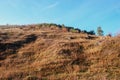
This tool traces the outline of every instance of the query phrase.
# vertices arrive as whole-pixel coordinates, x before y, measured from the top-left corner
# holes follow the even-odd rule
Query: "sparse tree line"
[[[53,23],[47,24],[49,23],[45,23],[41,24],[38,24],[39,27],[43,27],[43,26],[47,27],[51,27],[52,26],[57,27],[64,30],[65,31],[76,33],[86,33],[91,35],[95,35],[95,31],[93,30],[88,31],[86,30],[81,30],[81,29],[68,26],[65,26],[63,23],[62,25],[58,24],[58,25]],[[104,33],[101,27],[98,27],[97,30],[97,35],[99,36],[103,36],[104,34],[102,33]],[[110,34],[109,33],[109,35],[110,35]]]
[[[99,26],[99,27],[97,27],[96,34],[94,30],[87,31],[87,30],[82,30],[78,28],[70,27],[70,26],[66,26],[64,24],[60,25],[60,24],[54,24],[54,23],[31,24],[31,25],[9,25],[9,24],[4,25],[4,27],[11,27],[12,26],[12,27],[27,27],[27,26],[30,26],[31,28],[35,28],[35,25],[36,27],[41,28],[41,27],[49,27],[49,28],[59,28],[59,29],[62,29],[63,31],[73,32],[73,33],[86,33],[91,35],[96,35],[97,34],[98,36],[104,36],[104,31],[102,30],[102,27]],[[107,36],[113,36],[111,34],[108,34]],[[2,26],[3,26],[3,25]]]
[[[66,31],[76,33],[86,33],[91,35],[95,35],[95,34],[94,30],[89,31],[85,30],[81,30],[81,29],[68,26],[65,26],[63,23],[62,25],[58,24],[58,25],[53,23],[47,24],[49,23],[42,23],[44,24],[39,24],[36,26],[41,27],[54,27],[52,26],[57,27],[59,27],[57,28],[64,30],[62,31]]]

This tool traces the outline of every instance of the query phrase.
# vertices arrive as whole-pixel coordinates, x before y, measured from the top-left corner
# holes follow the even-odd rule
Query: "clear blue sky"
[[[120,31],[120,0],[0,0],[0,24],[23,24],[42,23],[51,23],[64,24],[68,26],[79,27],[77,28],[88,30],[96,30],[97,27],[100,26],[102,27],[106,35],[108,33],[113,33],[113,34],[119,31]]]

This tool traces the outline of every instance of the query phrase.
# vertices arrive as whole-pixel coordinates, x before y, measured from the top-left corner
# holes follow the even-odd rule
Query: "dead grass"
[[[0,44],[2,44],[0,48],[0,80],[120,80],[120,50],[120,37],[118,36],[110,38],[101,39],[101,37],[93,35],[89,35],[84,33],[75,33],[64,31],[62,31],[62,29],[54,27],[48,28],[50,27],[44,28],[46,27],[36,27],[30,26],[32,27],[28,27],[16,28],[10,28],[2,29],[2,32],[0,32]],[[22,46],[18,47],[17,45],[12,46],[7,44],[16,44],[16,43]],[[1,50],[3,49],[3,43],[5,46],[4,45],[5,50]],[[34,35],[37,39],[33,39]],[[14,51],[16,52],[11,52]]]

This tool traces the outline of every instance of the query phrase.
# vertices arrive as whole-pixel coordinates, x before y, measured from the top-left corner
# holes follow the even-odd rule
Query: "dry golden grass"
[[[63,30],[65,29],[61,29],[52,26],[51,28],[47,27],[37,27],[33,25],[32,27],[26,27],[18,28],[20,27],[12,28],[0,29],[1,30],[0,35],[0,80],[120,80],[120,38],[119,36],[108,38],[102,38],[98,36],[93,35],[89,35],[85,33],[74,33],[66,31]]]

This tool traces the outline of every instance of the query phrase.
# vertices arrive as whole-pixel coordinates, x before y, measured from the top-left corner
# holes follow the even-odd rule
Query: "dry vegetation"
[[[0,30],[0,80],[120,80],[120,36],[112,37],[103,37],[92,35],[90,35],[81,31],[82,32],[78,31],[71,32],[68,28],[59,26],[54,24],[48,24],[50,25],[45,24],[42,24],[38,25],[31,25],[20,27],[9,27],[11,28],[5,27],[7,28],[1,27]]]

